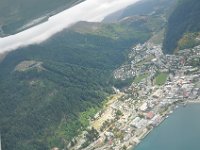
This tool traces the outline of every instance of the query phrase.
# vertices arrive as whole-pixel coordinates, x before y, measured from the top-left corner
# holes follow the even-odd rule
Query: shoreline
[[[196,100],[192,101],[187,101],[187,103],[192,104],[200,104],[200,100],[194,101]],[[187,104],[186,103],[186,105],[187,105]]]
[[[127,148],[129,150],[135,150],[136,147],[141,143],[143,139],[147,138],[147,137],[155,128],[160,126],[168,117],[168,116],[173,114],[175,112],[171,113],[170,114],[167,110],[168,114],[167,112],[163,117],[162,115],[162,118],[158,124],[159,125],[157,125],[149,130],[143,135],[142,134],[141,138],[138,138],[138,140],[139,142],[134,144],[134,145]],[[187,104],[200,104],[200,100],[196,100],[198,101],[187,101],[186,100],[186,105],[183,105],[181,106],[183,107],[187,106]],[[178,105],[173,105],[175,106],[174,109],[169,110],[172,111],[177,109],[180,109],[175,107],[179,105],[177,104]]]
[[[138,146],[138,145],[142,143],[144,141],[140,140],[142,141],[136,145],[133,146],[135,147],[129,147],[129,149],[127,150],[135,150]],[[191,105],[188,107],[194,107],[198,105],[195,105],[195,103],[188,103]],[[183,109],[181,111],[184,111],[184,106],[179,108]],[[165,119],[159,124],[160,127],[161,123],[163,123]],[[148,145],[151,144],[151,142],[149,143],[149,139],[148,141]],[[199,101],[196,103],[200,104],[200,101]],[[180,111],[178,112],[180,115]],[[143,145],[148,146],[146,144]],[[151,129],[150,133],[152,131]],[[144,146],[141,147],[144,148]],[[141,148],[140,146],[139,150]],[[155,135],[151,135],[154,136],[155,136]],[[147,136],[145,137],[146,138],[147,138]],[[149,138],[150,138],[152,137],[148,137]],[[200,106],[199,104],[198,107],[199,106]],[[157,135],[159,134],[155,134]],[[151,141],[152,141],[151,139],[150,142]],[[190,109],[191,108],[189,108],[189,109]],[[182,113],[183,112],[181,112],[181,113]],[[172,114],[173,114],[173,113],[172,112]],[[187,115],[187,117],[188,117],[188,116]],[[174,121],[174,118],[173,119]],[[162,128],[162,130],[163,130],[163,129]],[[161,135],[162,135],[162,134],[161,133]],[[154,145],[154,147],[155,147],[155,146]]]
[[[144,139],[157,127],[159,126],[167,119],[166,116],[163,116],[159,123],[155,126],[153,127],[149,130],[143,135],[140,137],[142,138],[138,138],[138,141],[140,142],[136,143],[134,144],[136,145],[128,147],[128,150],[134,150],[142,141]]]

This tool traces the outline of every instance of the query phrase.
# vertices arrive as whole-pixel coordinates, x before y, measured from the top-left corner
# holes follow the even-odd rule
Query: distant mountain
[[[199,42],[200,22],[200,1],[198,0],[179,0],[176,7],[170,16],[168,22],[165,40],[164,43],[164,49],[165,53],[173,53],[175,50],[182,49],[194,46]]]
[[[0,2],[0,36],[4,36],[8,34],[13,34],[19,31],[29,27],[35,24],[40,23],[43,21],[47,20],[48,17],[67,8],[72,6],[77,3],[78,3],[85,0],[57,0],[59,1],[51,0],[2,0]]]
[[[122,11],[120,11],[110,15],[103,20],[106,22],[113,22],[118,21],[126,17],[133,16],[142,16],[154,14],[164,15],[168,15],[172,6],[175,4],[175,0],[144,0],[140,1],[135,4],[128,7]]]
[[[145,23],[146,28],[148,25],[148,29],[152,31],[154,35],[153,41],[160,44],[163,43],[164,38],[164,34],[167,26],[168,18],[176,5],[177,1],[178,0],[142,0],[133,5],[130,6],[125,9],[112,14],[108,16],[104,19],[104,22],[108,23],[117,22],[125,22],[131,24],[135,27],[145,30],[143,27]]]

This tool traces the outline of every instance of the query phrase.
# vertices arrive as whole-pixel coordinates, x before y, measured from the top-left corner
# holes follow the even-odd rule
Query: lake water
[[[144,139],[142,141],[134,150],[200,150],[200,104],[190,104],[185,107],[181,107],[179,108],[162,123],[161,125],[157,127]]]

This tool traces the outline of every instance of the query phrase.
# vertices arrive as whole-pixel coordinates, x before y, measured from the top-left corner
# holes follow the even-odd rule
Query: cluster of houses
[[[99,129],[99,139],[88,146],[84,150],[100,149],[113,149],[118,150],[131,147],[138,144],[154,127],[158,125],[171,114],[178,104],[184,104],[188,102],[200,102],[200,66],[192,66],[191,60],[195,59],[200,59],[200,45],[192,49],[179,52],[175,55],[164,55],[162,52],[161,46],[147,42],[147,43],[138,45],[132,49],[129,55],[130,63],[122,66],[114,72],[115,78],[123,80],[130,78],[139,76],[142,74],[148,74],[136,82],[133,81],[131,85],[120,90],[116,89],[119,92],[123,93],[121,97],[108,106],[107,111],[101,112],[102,115],[97,114],[98,118],[104,116],[106,112],[111,112],[110,116],[106,121],[107,125],[100,131]],[[167,72],[167,79],[163,85],[156,85],[153,81],[157,72]]]

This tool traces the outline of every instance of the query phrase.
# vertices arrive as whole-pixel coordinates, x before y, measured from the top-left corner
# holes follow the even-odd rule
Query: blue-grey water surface
[[[142,141],[134,150],[200,150],[200,104],[190,104],[185,107],[179,107],[174,113],[170,115],[168,119],[167,119],[161,124],[157,127],[144,139]]]

